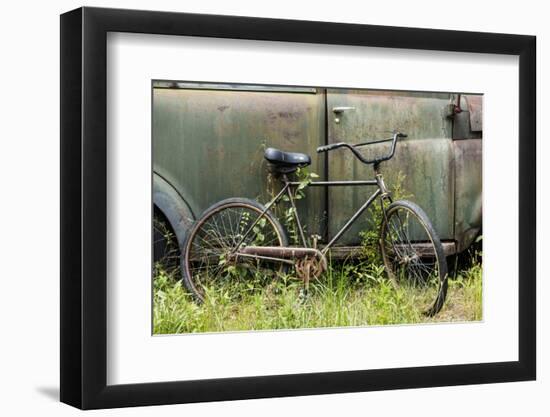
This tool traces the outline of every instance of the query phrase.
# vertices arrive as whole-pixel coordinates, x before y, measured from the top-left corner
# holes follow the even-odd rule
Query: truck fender
[[[181,248],[188,230],[195,220],[195,216],[189,206],[182,197],[171,184],[159,175],[155,173],[153,175],[153,203],[156,208],[161,211],[168,221],[177,239],[180,248]]]

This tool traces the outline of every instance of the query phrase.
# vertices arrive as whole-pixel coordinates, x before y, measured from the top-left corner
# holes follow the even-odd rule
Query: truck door
[[[327,113],[328,143],[342,142],[357,143],[372,139],[389,138],[394,128],[407,134],[408,138],[399,141],[393,160],[381,163],[381,170],[387,186],[391,189],[402,178],[401,186],[408,199],[417,203],[425,210],[442,240],[453,238],[454,212],[454,185],[452,137],[452,122],[447,116],[450,93],[394,92],[371,90],[355,90],[327,89]],[[333,236],[373,191],[373,187],[333,187],[328,190],[329,236]],[[328,153],[328,176],[329,180],[362,179],[373,179],[373,169],[357,160],[349,151],[339,149]],[[341,245],[348,246],[359,244],[358,232],[368,228],[367,217],[363,216],[342,238]],[[390,143],[382,143],[363,148],[366,155],[373,156],[386,154]]]
[[[174,187],[191,208],[197,217],[212,204],[229,197],[247,197],[265,203],[270,200],[270,190],[277,186],[277,182],[269,178],[263,154],[266,147],[273,147],[288,151],[309,153],[312,158],[311,171],[324,175],[324,158],[317,158],[316,148],[325,143],[325,95],[322,89],[308,88],[185,83],[160,81],[154,83],[153,96],[153,145],[154,171]],[[299,202],[299,210],[308,235],[322,232],[322,218],[326,202],[326,190],[317,188],[308,191],[307,197]]]

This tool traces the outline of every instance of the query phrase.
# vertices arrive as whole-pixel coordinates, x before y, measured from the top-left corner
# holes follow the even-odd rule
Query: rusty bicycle
[[[181,260],[184,286],[200,301],[204,301],[206,293],[214,288],[230,283],[245,291],[257,285],[280,277],[293,267],[307,292],[310,280],[317,278],[327,269],[327,255],[338,240],[378,197],[382,211],[382,216],[379,228],[379,241],[385,272],[395,285],[405,285],[415,291],[418,307],[426,316],[433,316],[441,310],[447,294],[447,264],[442,244],[427,215],[417,204],[406,200],[393,201],[391,194],[384,182],[380,165],[394,156],[398,140],[408,135],[394,131],[391,138],[352,144],[342,142],[330,144],[317,148],[317,153],[328,152],[341,148],[351,151],[362,163],[373,165],[374,178],[369,180],[337,181],[310,181],[306,187],[357,186],[372,186],[376,189],[324,247],[318,244],[318,236],[313,236],[309,245],[296,207],[294,190],[304,184],[289,179],[298,169],[310,165],[312,159],[307,154],[287,152],[268,147],[263,154],[271,169],[282,185],[281,190],[265,206],[253,200],[242,198],[230,198],[219,202],[207,209],[195,223],[187,235],[183,246]],[[284,198],[290,204],[301,244],[290,246],[285,228],[270,209]],[[365,158],[358,148],[381,142],[390,142],[389,151],[385,155],[370,159]]]

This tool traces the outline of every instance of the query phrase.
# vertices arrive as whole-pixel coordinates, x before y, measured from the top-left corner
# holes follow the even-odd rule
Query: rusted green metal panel
[[[453,117],[453,139],[459,140],[464,139],[482,139],[482,119],[483,114],[482,109],[482,95],[454,95],[457,97],[452,100],[457,102],[460,101],[460,105]]]
[[[403,185],[404,193],[424,208],[442,239],[457,242],[457,250],[464,250],[472,241],[481,228],[481,169],[482,97],[478,96],[438,93],[281,87],[222,84],[204,84],[166,81],[155,83],[153,91],[153,141],[154,171],[175,189],[196,216],[219,199],[237,196],[247,197],[266,202],[274,185],[268,177],[263,151],[268,146],[310,154],[313,162],[310,170],[329,180],[372,179],[372,167],[361,164],[348,152],[341,150],[319,155],[314,151],[320,145],[342,141],[353,143],[388,137],[395,128],[409,135],[399,142],[394,159],[382,164],[381,169],[389,187],[396,182],[398,172],[404,176]],[[308,189],[306,199],[299,202],[299,209],[308,234],[317,233],[330,238],[365,200],[372,189],[362,188],[332,187],[328,192],[321,187]],[[366,217],[343,236],[340,244],[347,246],[359,243],[358,232],[367,228]],[[389,144],[378,144],[364,149],[368,156],[385,154]],[[458,101],[462,112],[449,112]],[[330,224],[325,222],[328,213]]]
[[[453,117],[453,143],[455,174],[455,210],[454,219],[456,250],[460,252],[468,248],[481,231],[482,223],[482,149],[483,95],[461,95],[456,97],[456,102],[460,104],[457,112]]]
[[[329,140],[335,139],[351,142],[357,142],[372,138],[389,137],[391,132],[396,129],[406,133],[409,139],[444,138],[451,138],[452,132],[452,122],[447,116],[447,109],[451,97],[451,93],[409,92],[369,90],[327,89],[327,111],[330,115],[328,126],[329,130]],[[334,111],[340,107],[350,107],[341,113],[341,117],[337,117]]]
[[[236,196],[253,198],[265,203],[269,198],[267,190],[271,188],[263,155],[264,147],[277,147],[288,151],[307,152],[313,157],[312,170],[322,175],[324,171],[323,160],[318,158],[314,150],[325,141],[325,125],[324,94],[314,89],[275,88],[271,90],[267,89],[241,88],[213,86],[209,88],[153,88],[153,139],[154,171],[175,187],[196,215],[221,199]],[[311,190],[300,208],[309,232],[318,233],[321,226],[320,218],[325,202],[325,189]]]
[[[453,142],[455,161],[456,182],[455,189],[455,238],[457,242],[457,251],[461,252],[471,244],[481,230],[482,224],[482,139],[469,139],[467,140],[457,140]]]
[[[399,141],[395,156],[392,160],[382,163],[381,168],[386,184],[390,187],[396,180],[399,172],[404,176],[403,187],[405,192],[426,211],[442,239],[454,239],[454,175],[452,137],[452,121],[446,114],[451,96],[447,93],[386,92],[374,90],[331,90],[327,91],[328,143],[344,141],[354,143],[391,136],[391,131],[397,129],[407,134],[408,138]],[[330,214],[329,234],[334,234],[365,200],[372,189],[342,187],[330,189],[328,210]],[[372,178],[372,166],[365,166],[348,152],[336,151],[329,155],[328,175],[330,180],[353,178],[358,179]],[[365,217],[346,233],[343,244],[355,244],[359,242],[358,233],[369,226]],[[373,156],[386,154],[389,144],[378,144],[365,148],[366,155]]]

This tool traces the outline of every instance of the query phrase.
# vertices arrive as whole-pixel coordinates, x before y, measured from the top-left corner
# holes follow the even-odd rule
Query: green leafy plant
[[[272,210],[275,212],[276,216],[282,220],[283,225],[287,230],[291,244],[296,245],[300,245],[300,236],[295,217],[295,210],[290,203],[290,199],[288,195],[283,195],[281,199],[283,204],[279,203],[273,206]],[[300,183],[296,186],[291,188],[293,199],[297,201],[306,198],[305,189],[314,179],[319,178],[318,174],[311,172],[306,168],[298,168],[294,175],[295,176],[294,180]],[[269,184],[271,199],[277,194],[272,176],[267,184]],[[304,234],[306,230],[306,225],[303,225]]]
[[[367,229],[361,232],[360,235],[362,242],[362,255],[372,263],[381,264],[382,262],[379,239],[380,233],[380,228],[383,218],[382,204],[389,204],[379,200],[371,205],[367,211]],[[406,177],[400,170],[394,177],[389,179],[389,190],[393,201],[404,199],[410,199],[414,196],[405,190],[404,185]]]

